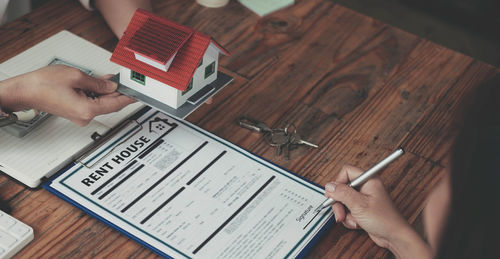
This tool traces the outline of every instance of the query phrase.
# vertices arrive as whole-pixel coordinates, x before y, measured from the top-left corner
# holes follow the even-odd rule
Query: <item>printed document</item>
[[[325,199],[322,189],[309,182],[185,121],[179,121],[155,111],[149,111],[137,120],[129,123],[122,131],[96,150],[84,160],[61,174],[51,182],[49,188],[153,249],[160,254],[176,258],[295,258],[317,233],[332,217],[332,210],[324,210],[316,216],[314,211]]]

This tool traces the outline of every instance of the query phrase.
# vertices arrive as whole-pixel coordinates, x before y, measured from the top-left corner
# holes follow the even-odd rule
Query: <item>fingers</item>
[[[388,196],[387,192],[381,179],[377,176],[374,176],[366,182],[361,186],[359,190],[363,193],[370,195],[380,196],[385,195],[383,196]]]
[[[342,183],[330,182],[325,187],[325,191],[326,189],[325,195],[345,205],[350,210],[365,207],[367,206],[367,201],[365,195]]]
[[[104,75],[98,78],[108,80],[114,76],[113,74],[108,74]]]
[[[134,103],[135,100],[123,95],[121,95],[118,93],[112,93],[105,95],[101,96],[96,99],[85,98],[79,99],[84,101],[82,102],[84,103],[78,102],[74,105],[78,107],[77,112],[73,112],[71,117],[67,116],[71,121],[80,126],[85,126],[89,124],[93,119],[96,116],[113,112],[117,112],[129,104]]]
[[[122,94],[118,92],[114,92],[112,93],[104,95],[107,97],[105,98],[117,97],[122,95]]]
[[[357,229],[360,227],[359,226],[356,222],[355,218],[353,217],[351,213],[347,213],[345,208],[343,204],[339,202],[337,202],[332,205],[332,210],[335,216],[335,219],[337,223],[342,223],[346,228],[353,229]]]
[[[364,172],[363,170],[357,167],[349,165],[344,165],[339,173],[336,178],[335,182],[342,183],[347,183],[351,182]],[[360,187],[360,192],[367,194],[371,194],[378,193],[384,190],[384,187],[382,182],[378,176],[374,176],[370,179]]]
[[[96,115],[104,114],[114,112],[121,110],[122,108],[130,104],[135,102],[135,100],[131,98],[124,95],[116,95],[116,93],[111,93],[113,94],[101,96],[97,99],[93,100],[95,101],[95,105],[93,105],[92,109]]]
[[[81,71],[78,80],[77,87],[84,90],[88,90],[92,92],[94,92],[98,94],[106,94],[110,93],[115,92],[117,88],[117,84],[109,80],[105,79],[96,78],[83,73]],[[102,77],[106,79],[107,76]]]
[[[349,165],[344,165],[341,170],[339,174],[337,175],[336,182],[345,183],[351,182],[352,180],[356,178],[363,173],[363,170],[357,167],[356,167]]]
[[[351,229],[359,229],[359,225],[357,224],[356,219],[351,215],[353,214],[347,214],[344,221],[342,222],[345,227]]]
[[[344,221],[346,216],[346,211],[344,206],[340,203],[334,203],[332,206],[332,210],[335,216],[336,223]]]
[[[31,85],[26,98],[31,107],[45,111],[58,116],[64,117],[81,126],[87,125],[95,116],[106,113],[115,112],[121,109],[127,105],[135,101],[116,92],[117,84],[107,79],[110,75],[107,75],[102,78],[95,78],[88,75],[76,68],[62,65],[51,65],[27,74],[24,81],[23,85]],[[93,99],[88,97],[87,92],[96,93],[98,97]]]

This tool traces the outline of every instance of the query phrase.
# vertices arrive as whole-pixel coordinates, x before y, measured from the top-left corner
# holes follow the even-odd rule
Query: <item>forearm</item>
[[[21,75],[16,77],[1,81],[0,82],[0,106],[4,110],[14,111],[18,111],[27,108],[24,100],[26,99],[24,91],[22,89],[24,86],[24,81],[26,80],[25,75]]]
[[[388,249],[394,254],[396,258],[405,259],[411,258],[420,259],[428,259],[432,258],[431,250],[428,244],[419,236],[417,232],[408,225],[399,231],[391,238]]]
[[[139,8],[151,11],[152,9],[151,5],[150,0],[95,0],[94,6],[99,10],[113,32],[120,39],[135,11]]]

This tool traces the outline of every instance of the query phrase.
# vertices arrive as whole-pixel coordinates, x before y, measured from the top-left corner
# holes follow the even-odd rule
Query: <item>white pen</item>
[[[400,147],[395,151],[384,159],[371,168],[366,171],[355,179],[349,184],[350,187],[355,188],[361,185],[367,181],[369,179],[376,174],[383,168],[404,154],[404,150]],[[318,212],[325,208],[329,207],[335,203],[335,200],[331,198],[327,198],[316,210],[316,212]]]

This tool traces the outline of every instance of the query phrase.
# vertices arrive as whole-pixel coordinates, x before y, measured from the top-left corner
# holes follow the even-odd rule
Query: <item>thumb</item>
[[[116,94],[112,93],[114,94],[103,95],[105,96],[100,96],[98,99],[92,100],[94,104],[93,103],[92,108],[95,114],[99,115],[118,111],[130,104],[135,102],[135,100],[123,95],[121,95],[117,93]]]
[[[87,76],[82,77],[78,85],[79,88],[84,90],[88,90],[95,93],[100,94],[108,94],[114,92],[117,88],[117,84],[109,80],[96,78],[89,76],[85,75]]]
[[[366,202],[366,198],[365,195],[355,190],[347,185],[339,183],[332,182],[325,185],[326,192],[326,196],[327,196],[345,205],[351,211],[356,208],[363,207]]]

